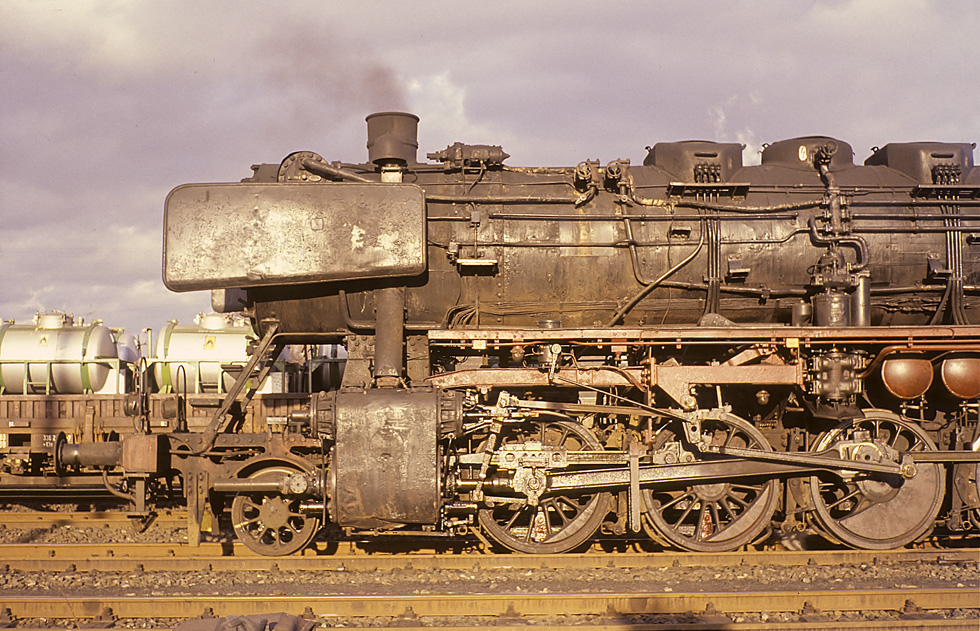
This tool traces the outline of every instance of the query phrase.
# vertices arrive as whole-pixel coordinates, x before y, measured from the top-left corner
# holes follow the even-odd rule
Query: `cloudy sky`
[[[815,133],[850,141],[860,162],[874,145],[913,140],[980,141],[980,80],[977,38],[980,4],[973,0],[791,0],[768,2],[506,2],[336,3],[295,0],[288,3],[91,0],[0,0],[0,318],[28,322],[37,310],[59,309],[134,331],[209,310],[208,293],[171,294],[160,281],[162,208],[168,190],[184,182],[235,181],[248,176],[253,162],[278,162],[293,150],[314,150],[329,160],[366,161],[364,116],[375,111],[404,110],[420,115],[420,157],[457,141],[503,145],[514,165],[573,165],[585,159],[642,161],[647,144],[692,138],[745,143],[745,162],[757,163],[761,143]]]

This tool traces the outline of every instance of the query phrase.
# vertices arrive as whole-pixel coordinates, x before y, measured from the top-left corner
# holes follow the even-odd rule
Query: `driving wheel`
[[[659,485],[642,491],[646,512],[646,520],[654,538],[685,550],[701,552],[732,551],[750,543],[764,531],[772,519],[778,498],[778,479],[737,479],[698,484]],[[718,419],[702,420],[702,431],[712,445],[771,451],[771,447],[761,432],[749,423],[733,415],[724,415]],[[682,430],[675,424],[658,434],[657,443],[661,445],[671,442],[684,442]]]
[[[815,515],[820,526],[830,537],[854,548],[880,550],[897,548],[912,542],[930,530],[941,507],[945,490],[945,480],[941,465],[934,463],[915,463],[915,476],[908,479],[896,474],[858,473],[845,479],[835,475],[819,475],[810,477],[810,491]],[[936,451],[937,447],[923,430],[912,421],[886,411],[869,411],[864,418],[847,420],[822,436],[816,446],[816,451],[831,449],[840,441],[853,440],[871,443],[877,441],[898,452]]]
[[[545,492],[536,505],[525,504],[522,497],[515,497],[515,502],[497,502],[491,507],[480,509],[478,516],[480,526],[493,540],[513,551],[536,554],[559,553],[571,550],[587,541],[599,528],[610,507],[611,495],[607,493],[577,493],[549,494]],[[503,444],[519,444],[529,441],[540,441],[543,446],[564,447],[570,451],[587,450],[603,450],[598,440],[587,428],[568,421],[535,421],[514,430],[504,437]]]

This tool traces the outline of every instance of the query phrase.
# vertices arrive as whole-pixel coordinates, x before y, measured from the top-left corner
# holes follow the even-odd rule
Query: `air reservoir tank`
[[[17,324],[11,321],[0,325],[0,392],[10,394],[76,394],[91,393],[102,389],[115,362],[102,360],[116,360],[117,352],[111,330],[97,321],[91,324],[75,323],[73,316],[62,312],[51,312],[36,314],[34,324]]]
[[[161,330],[157,340],[154,364],[154,372],[157,388],[161,391],[176,391],[192,393],[211,392],[226,392],[234,383],[238,373],[234,368],[244,366],[248,359],[246,347],[254,337],[251,329],[242,318],[231,318],[223,313],[198,314],[193,325],[182,325],[173,320]]]

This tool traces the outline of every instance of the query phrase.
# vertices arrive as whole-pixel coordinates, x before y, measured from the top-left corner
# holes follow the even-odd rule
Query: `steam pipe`
[[[379,385],[391,386],[396,385],[401,376],[404,351],[404,324],[405,292],[403,287],[390,287],[377,291],[375,353],[375,368],[374,377],[379,381]]]
[[[857,264],[850,268],[854,271],[860,271],[866,269],[868,258],[868,246],[866,240],[861,237],[831,237],[825,238],[820,236],[816,226],[815,217],[811,217],[809,221],[810,235],[814,242],[819,245],[839,245],[843,244],[853,246],[857,252],[858,258]]]
[[[328,164],[310,159],[307,159],[302,162],[302,166],[308,171],[322,173],[362,183],[376,183],[376,181],[371,180],[362,176],[330,166]]]

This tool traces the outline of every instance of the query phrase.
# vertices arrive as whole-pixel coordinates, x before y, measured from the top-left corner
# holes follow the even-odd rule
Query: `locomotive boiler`
[[[601,537],[651,538],[662,545],[693,551],[734,550],[782,533],[813,532],[850,547],[887,550],[928,536],[975,537],[980,527],[980,198],[980,176],[970,143],[888,143],[856,165],[849,144],[829,137],[796,138],[767,145],[759,165],[743,166],[741,145],[700,141],[658,143],[641,163],[587,159],[569,167],[513,167],[501,146],[455,143],[418,161],[417,116],[385,112],[368,117],[368,162],[347,164],[301,150],[274,164],[257,164],[242,182],[180,185],[166,198],[163,282],[174,291],[211,290],[215,309],[245,312],[258,336],[250,359],[203,425],[154,432],[152,421],[135,441],[180,476],[194,525],[206,511],[230,509],[236,535],[261,554],[287,554],[306,547],[327,523],[353,536],[474,537],[516,552],[566,552]],[[298,396],[249,429],[240,420],[278,351],[291,344],[343,343],[348,357],[341,381],[314,394]],[[138,474],[160,475],[148,464]]]

